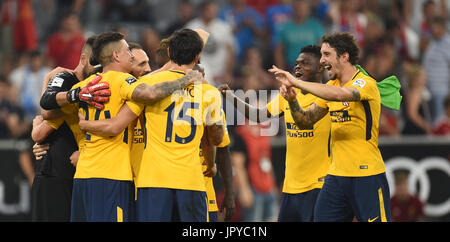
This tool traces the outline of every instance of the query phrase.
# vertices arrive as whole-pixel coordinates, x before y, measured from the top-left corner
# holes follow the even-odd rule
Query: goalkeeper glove
[[[105,82],[99,83],[102,78],[103,77],[99,75],[92,80],[83,88],[79,87],[71,90],[67,93],[67,99],[70,103],[81,102],[85,102],[97,109],[101,111],[104,107],[103,103],[109,102],[109,97],[111,93],[109,89],[109,83]]]

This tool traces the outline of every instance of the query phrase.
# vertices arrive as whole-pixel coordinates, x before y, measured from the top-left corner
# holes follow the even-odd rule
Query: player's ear
[[[349,53],[345,52],[340,56],[342,61],[343,59],[344,61],[349,62]]]
[[[115,50],[112,52],[112,53],[111,57],[113,62],[119,62],[119,51]]]
[[[84,53],[82,53],[80,57],[80,61],[79,61],[81,65],[85,66],[87,65],[89,60],[88,59],[86,54]]]
[[[198,54],[197,55],[194,60],[194,63],[198,63],[200,59],[200,53]]]

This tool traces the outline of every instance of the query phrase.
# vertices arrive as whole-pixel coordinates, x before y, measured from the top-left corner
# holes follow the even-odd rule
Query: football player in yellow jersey
[[[209,144],[216,145],[221,143],[223,135],[222,118],[220,113],[221,99],[219,92],[209,84],[203,83],[199,85],[189,86],[184,90],[175,92],[172,96],[145,107],[146,131],[146,144],[136,184],[138,188],[137,207],[137,221],[169,221],[178,220],[183,222],[192,221],[207,221],[207,204],[203,174],[201,164],[198,156],[200,143],[204,130],[207,130]],[[177,78],[183,75],[186,69],[190,69],[195,65],[199,58],[203,43],[199,35],[193,30],[184,29],[174,33],[169,42],[169,55],[171,62],[168,70],[145,76],[140,80],[144,83],[152,84]],[[208,163],[208,170],[215,164]]]
[[[315,216],[314,221],[351,221],[355,215],[357,220],[369,222],[378,221],[390,221],[390,198],[384,163],[378,147],[378,129],[381,104],[380,95],[375,80],[359,71],[355,66],[358,59],[359,49],[354,38],[350,33],[340,32],[334,34],[323,36],[321,48],[322,57],[320,62],[327,70],[331,80],[326,84],[311,83],[295,78],[289,73],[274,66],[270,70],[283,85],[281,89],[284,95],[291,95],[295,92],[292,87],[295,87],[321,97],[306,110],[300,107],[290,111],[297,117],[300,128],[310,127],[329,113],[331,117],[331,165],[323,187],[319,195],[315,209]]]
[[[249,104],[244,103],[236,96],[227,89],[226,85],[219,88],[227,98],[232,98],[236,108],[241,107],[246,108],[243,111],[248,119],[252,119],[251,113],[257,113],[256,120],[251,120],[258,122],[264,121],[270,118],[279,117],[284,115],[285,119],[286,133],[286,160],[285,177],[283,187],[278,221],[283,222],[312,222],[314,217],[314,209],[317,197],[322,186],[330,164],[329,150],[330,126],[330,121],[328,117],[324,117],[317,124],[301,128],[296,123],[296,118],[291,112],[293,106],[299,106],[306,108],[318,99],[313,95],[309,93],[300,91],[286,100],[279,94],[264,108],[257,109]],[[309,82],[322,83],[324,71],[319,62],[321,55],[319,46],[307,46],[302,48],[296,61],[296,65],[294,69],[296,77],[301,78]]]

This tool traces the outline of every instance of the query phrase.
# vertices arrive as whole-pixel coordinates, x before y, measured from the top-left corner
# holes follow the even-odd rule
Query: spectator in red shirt
[[[395,193],[391,200],[391,217],[393,222],[419,222],[424,221],[424,204],[416,195],[410,194],[408,186],[408,176],[404,173],[398,173],[395,178]]]
[[[275,179],[272,167],[270,137],[266,136],[261,136],[260,131],[262,125],[251,125],[248,124],[236,127],[232,136],[233,143],[231,148],[232,156],[231,156],[234,174],[238,184],[237,193],[241,216],[241,221],[246,222],[267,222],[276,221],[278,204],[277,203],[277,188],[275,183]]]
[[[63,67],[69,69],[74,69],[78,65],[79,57],[81,54],[82,47],[84,46],[85,40],[82,30],[78,14],[71,12],[64,17],[61,22],[61,26],[59,31],[50,36],[47,42],[47,55],[53,66],[58,66]]]

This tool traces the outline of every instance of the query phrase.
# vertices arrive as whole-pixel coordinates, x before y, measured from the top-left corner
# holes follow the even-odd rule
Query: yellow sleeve
[[[120,95],[122,98],[123,99],[128,100],[132,100],[132,95],[135,89],[138,85],[142,83],[142,82],[130,75],[128,75],[124,82],[121,83],[120,90]]]
[[[204,93],[203,98],[204,102],[206,106],[204,114],[204,122],[206,125],[210,125],[222,122],[221,107],[222,98],[220,93],[217,88],[211,88]]]
[[[138,116],[143,112],[145,104],[144,106],[144,104],[132,101],[127,101],[125,102],[127,105],[136,116]]]
[[[359,91],[361,100],[370,100],[374,98],[374,95],[376,92],[376,82],[372,80],[364,78],[365,79],[360,78],[359,79],[353,80],[351,86],[351,87],[355,88]]]
[[[72,114],[77,112],[79,107],[78,103],[72,103],[74,104],[69,104],[62,107],[61,106],[61,111],[66,114]]]
[[[322,108],[326,109],[328,108],[327,101],[321,98],[317,97],[317,98],[314,103],[318,106]]]
[[[44,122],[45,122],[54,129],[56,130],[62,125],[64,121],[64,117],[60,117],[60,118],[49,120],[44,120]]]
[[[226,119],[223,108],[221,111],[222,115],[223,126],[224,132],[224,136],[222,141],[217,147],[223,148],[224,147],[228,146],[230,144],[230,140],[227,127]]]
[[[278,94],[275,98],[268,103],[266,107],[271,116],[276,116],[282,113],[285,108],[286,103],[287,103],[285,99],[280,95],[282,94]]]

